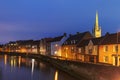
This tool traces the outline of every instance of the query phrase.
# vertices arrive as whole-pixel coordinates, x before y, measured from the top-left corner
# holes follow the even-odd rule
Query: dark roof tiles
[[[49,42],[56,42],[61,40],[64,36],[59,36],[54,38]]]
[[[120,43],[120,33],[112,33],[114,34],[109,34],[103,41],[101,44],[105,45],[108,44],[115,44]]]
[[[84,37],[85,35],[89,35],[85,38],[91,38],[92,36],[88,30],[87,32],[79,33],[78,33],[74,35],[70,35],[68,39],[65,41],[63,45],[68,45],[75,44],[75,45],[79,43]]]

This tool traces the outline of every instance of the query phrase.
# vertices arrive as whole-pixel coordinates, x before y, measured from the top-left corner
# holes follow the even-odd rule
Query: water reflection
[[[17,62],[16,58],[17,60],[16,56],[11,56],[10,59],[10,63],[11,67],[16,67],[17,63]]]
[[[32,69],[31,72],[33,76],[34,68],[35,59],[32,59]]]
[[[55,76],[54,80],[58,80],[58,71],[56,69]]]
[[[16,56],[2,55],[4,56],[0,55],[0,80],[75,80],[77,79],[72,79],[72,77],[71,77],[68,75],[67,75],[64,73],[57,70],[52,66],[48,63],[40,61],[40,60],[33,59],[26,57]],[[58,71],[59,73],[59,78],[58,75]]]
[[[7,64],[7,55],[4,55],[4,63],[6,67]]]
[[[19,69],[21,65],[21,56],[19,56],[18,59]]]

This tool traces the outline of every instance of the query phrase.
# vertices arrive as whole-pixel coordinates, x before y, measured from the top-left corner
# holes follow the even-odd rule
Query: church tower
[[[96,16],[94,28],[92,34],[93,32],[93,36],[96,37],[94,38],[101,37],[101,29],[99,25],[98,16],[98,12],[96,10]]]

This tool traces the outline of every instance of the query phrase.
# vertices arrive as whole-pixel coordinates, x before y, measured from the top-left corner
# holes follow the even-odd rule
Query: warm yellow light
[[[58,71],[56,69],[54,80],[58,80]]]
[[[23,48],[22,47],[21,52],[26,52],[26,50],[27,49]]]
[[[6,66],[7,62],[7,55],[5,55],[4,58],[4,63]]]
[[[68,57],[67,52],[65,56],[66,56],[66,59]]]
[[[20,55],[18,59],[19,66],[20,68],[21,62],[21,57]]]
[[[58,45],[59,44],[55,44],[56,48]]]

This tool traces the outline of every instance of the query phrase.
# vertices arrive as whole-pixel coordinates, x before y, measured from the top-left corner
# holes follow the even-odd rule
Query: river
[[[49,63],[44,62],[40,60],[33,59],[25,57],[17,56],[16,56],[0,55],[0,80],[76,80],[76,79],[66,73],[63,73],[65,72],[59,70],[54,67]]]

